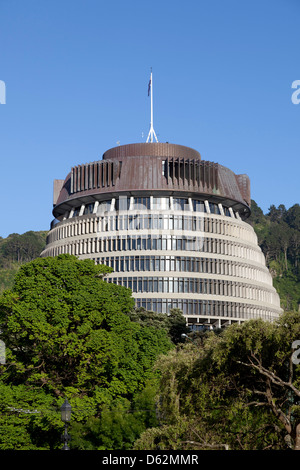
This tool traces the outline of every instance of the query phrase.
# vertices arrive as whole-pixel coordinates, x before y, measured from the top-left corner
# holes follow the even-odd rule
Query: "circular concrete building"
[[[250,183],[247,175],[237,175],[227,168],[216,163],[202,160],[199,152],[187,147],[166,143],[151,142],[118,146],[104,153],[102,160],[73,167],[65,180],[54,180],[54,220],[51,225],[46,247],[41,256],[55,256],[62,253],[75,254],[79,259],[92,258],[96,263],[110,265],[114,271],[106,280],[131,288],[137,306],[149,310],[168,313],[172,308],[180,308],[187,319],[187,324],[196,329],[206,323],[218,326],[260,317],[271,322],[281,313],[279,296],[274,288],[253,228],[245,221],[250,214]]]

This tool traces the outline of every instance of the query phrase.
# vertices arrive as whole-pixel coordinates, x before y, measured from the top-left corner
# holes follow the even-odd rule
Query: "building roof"
[[[65,180],[54,180],[54,204],[53,215],[57,217],[78,204],[117,196],[118,194],[129,195],[162,193],[168,195],[204,198],[215,202],[219,202],[240,212],[243,219],[250,215],[250,180],[246,174],[237,175],[229,169],[217,163],[202,160],[199,152],[191,148],[175,144],[165,143],[138,143],[114,147],[105,152],[101,160],[73,167]]]

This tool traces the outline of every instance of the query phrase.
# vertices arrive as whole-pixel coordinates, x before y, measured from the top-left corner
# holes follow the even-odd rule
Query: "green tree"
[[[300,449],[300,408],[299,404],[300,392],[300,366],[292,361],[292,343],[300,338],[300,313],[287,313],[276,323],[271,323],[260,320],[252,320],[239,325],[232,325],[217,335],[211,331],[197,340],[197,345],[191,343],[171,352],[156,363],[161,373],[159,396],[161,427],[147,430],[135,444],[136,449],[146,448],[179,449],[221,448],[240,449],[278,449],[287,448],[287,444],[294,449]]]
[[[60,408],[63,399],[59,400],[48,394],[42,388],[34,388],[23,385],[13,386],[0,383],[0,450],[53,450],[62,446],[60,439],[63,429],[63,424],[60,417]]]
[[[285,218],[286,214],[286,209],[284,205],[282,204],[280,204],[277,209],[275,205],[271,205],[269,209],[268,216],[270,218],[271,222],[279,222]]]
[[[237,388],[249,392],[249,401],[252,406],[264,408],[270,410],[287,433],[287,438],[296,450],[300,450],[300,406],[298,405],[300,397],[300,367],[293,360],[292,344],[300,339],[300,313],[285,313],[277,323],[270,323],[259,320],[246,322],[240,326],[236,326],[226,331],[214,352],[213,356],[223,371],[235,375]]]
[[[155,397],[156,389],[153,384],[149,384],[130,401],[123,398],[117,398],[111,401],[108,405],[104,406],[99,415],[88,418],[84,423],[77,422],[72,427],[72,447],[81,450],[94,450],[121,449],[126,450],[131,449],[134,443],[145,430],[158,424],[155,407]]]
[[[144,326],[151,326],[160,329],[164,329],[168,334],[172,342],[175,344],[182,342],[182,333],[187,333],[191,330],[186,324],[186,320],[181,310],[176,308],[171,309],[168,314],[149,311],[141,307],[132,310],[129,314],[131,320],[136,322]]]
[[[252,212],[248,221],[253,227],[257,235],[259,244],[265,256],[267,265],[271,273],[274,280],[274,285],[278,291],[281,301],[281,305],[286,311],[293,310],[297,311],[300,307],[299,289],[300,283],[300,271],[299,267],[300,251],[300,205],[296,204],[287,209],[282,204],[277,207],[271,204],[268,214],[264,215],[262,211],[257,205],[255,201],[251,201],[251,208]]]
[[[42,231],[38,232],[29,231],[21,235],[17,234],[11,234],[6,238],[4,239],[0,236],[0,293],[7,289],[11,288],[13,284],[15,275],[22,263],[28,262],[38,257],[45,246],[47,232]]]
[[[266,222],[266,218],[262,210],[257,204],[254,200],[251,200],[251,214],[249,219],[248,220],[252,225],[263,224],[267,223]]]
[[[291,228],[293,228],[296,230],[300,231],[300,205],[298,204],[294,204],[293,206],[288,209],[285,216],[285,220]]]
[[[294,261],[293,265],[294,263],[296,273],[298,272],[300,255],[300,230],[297,230],[292,228],[291,231],[290,237],[289,254],[289,258],[292,258]]]
[[[107,282],[104,277],[112,269],[105,266],[98,266],[91,260],[81,261],[71,255],[61,255],[55,258],[39,258],[21,266],[15,278],[13,288],[4,292],[0,297],[0,338],[6,345],[6,362],[0,365],[0,405],[1,409],[0,426],[0,449],[41,449],[60,448],[61,423],[58,408],[66,395],[72,406],[72,423],[74,435],[74,448],[113,448],[118,445],[128,449],[140,433],[153,421],[154,403],[151,397],[143,404],[146,383],[156,383],[156,374],[153,370],[153,365],[159,355],[168,352],[172,346],[166,331],[155,326],[145,326],[130,320],[129,313],[135,305],[130,290]],[[109,423],[113,424],[113,433],[109,434]],[[150,416],[140,410],[151,409]],[[132,406],[136,413],[128,413]],[[37,409],[37,413],[25,412]]]
[[[152,327],[143,326],[131,321],[128,315],[135,304],[129,289],[106,282],[105,277],[110,268],[95,265],[92,260],[81,260],[69,255],[61,255],[55,258],[40,258],[21,266],[16,276],[13,288],[3,293],[0,298],[0,339],[6,344],[6,363],[0,366],[0,380],[2,384],[12,387],[23,386],[33,390],[40,389],[53,400],[68,397],[74,410],[74,420],[84,423],[92,416],[97,417],[104,406],[110,406],[111,401],[119,398],[131,401],[136,394],[142,391],[148,381],[155,377],[152,367],[159,354],[166,353],[172,346],[165,331]]]
[[[46,242],[46,236],[47,232],[37,232],[29,231],[21,235],[16,233],[11,234],[5,239],[0,240],[0,266],[6,267],[10,267],[14,263],[21,263],[28,262],[38,257],[45,246]]]

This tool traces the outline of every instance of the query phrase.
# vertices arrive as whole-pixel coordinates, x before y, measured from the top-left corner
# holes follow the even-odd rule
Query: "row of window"
[[[163,235],[155,235],[135,236],[122,236],[95,238],[87,238],[46,249],[47,256],[55,256],[64,252],[67,252],[74,255],[82,255],[94,253],[103,253],[119,251],[134,251],[138,250],[151,251],[158,251],[162,250],[175,251],[190,251],[231,256],[250,260],[264,264],[264,256],[260,250],[241,243],[235,243],[221,239],[202,237],[194,237]]]
[[[222,301],[213,300],[211,301],[191,299],[183,299],[137,298],[136,301],[136,307],[160,313],[169,313],[171,309],[176,308],[181,309],[184,315],[196,315],[208,317],[218,317],[242,319],[245,320],[253,318],[261,318],[268,321],[271,321],[278,316],[277,312],[270,309],[264,309],[253,305]]]
[[[71,210],[65,217],[70,218],[81,215],[94,213],[101,214],[107,211],[118,210],[116,211],[141,210],[156,210],[189,211],[218,214],[240,219],[239,214],[232,211],[227,207],[214,203],[206,201],[186,198],[166,197],[134,197],[120,196],[119,198],[115,198],[105,201],[92,203],[78,206]]]
[[[99,233],[113,231],[136,230],[164,230],[191,231],[211,233],[218,235],[229,236],[251,242],[256,243],[257,239],[253,231],[248,224],[237,224],[225,219],[218,219],[207,217],[167,214],[121,214],[108,216],[87,218],[73,223],[65,223],[57,227],[49,233],[47,242],[51,243],[57,240],[77,236],[94,233]]]
[[[158,251],[162,250],[173,251],[191,251],[232,256],[260,262],[264,261],[261,251],[240,243],[235,243],[221,239],[202,237],[196,237],[158,235],[147,235],[145,236],[104,237],[101,239],[87,239],[79,241],[79,247],[76,243],[72,244],[76,251],[74,254],[85,254],[98,252],[102,253],[120,251],[133,251],[137,250],[152,251]],[[78,249],[82,251],[77,252]]]
[[[272,303],[274,302],[273,296],[273,292],[268,291],[254,286],[250,286],[246,284],[230,281],[218,279],[187,278],[185,277],[111,277],[106,280],[113,283],[124,286],[132,290],[133,293],[174,293],[219,295],[223,296],[236,297],[249,300],[254,300]]]
[[[176,230],[205,232],[240,238],[249,238],[250,232],[248,225],[244,226],[228,223],[227,220],[210,218],[206,216],[193,216],[185,215],[163,214],[133,214],[105,216],[100,219],[98,228],[99,232],[115,231],[122,230]],[[252,235],[251,240],[255,241]]]
[[[227,276],[232,276],[245,279],[250,279],[265,283],[270,285],[270,275],[267,270],[233,261],[211,258],[176,256],[155,256],[141,255],[139,256],[121,256],[99,257],[93,260],[98,264],[104,264],[113,268],[114,272],[174,272],[178,273],[180,272],[212,274],[217,274]]]

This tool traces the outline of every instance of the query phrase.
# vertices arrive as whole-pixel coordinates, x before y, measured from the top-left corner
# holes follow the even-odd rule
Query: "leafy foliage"
[[[53,397],[47,395],[41,390],[29,388],[23,385],[14,386],[6,385],[0,382],[0,450],[35,450],[40,448],[45,449],[51,449],[53,444],[59,441],[59,428],[61,428],[61,423],[59,423],[59,416],[53,405]],[[40,447],[38,443],[44,433],[47,433],[47,444]]]
[[[147,430],[135,443],[135,449],[221,449],[244,450],[283,449],[288,447],[299,448],[300,408],[300,366],[291,362],[291,344],[300,337],[300,313],[287,313],[276,323],[270,323],[259,320],[252,320],[239,325],[231,325],[219,334],[211,332],[195,339],[196,345],[190,343],[175,350],[158,360],[156,367],[161,371],[159,391],[159,399],[160,427]]]
[[[0,266],[4,268],[10,267],[14,263],[20,263],[28,262],[38,257],[45,246],[46,240],[47,232],[43,231],[37,232],[29,231],[21,235],[15,233],[11,234],[5,239],[0,239]]]
[[[5,342],[10,365],[3,373],[5,378],[11,383],[23,383],[36,386],[41,386],[59,396],[66,387],[76,388],[82,394],[90,394],[97,388],[108,390],[112,396],[125,395],[135,392],[146,379],[155,355],[168,349],[169,345],[164,332],[142,327],[132,322],[126,314],[134,307],[134,301],[128,289],[104,281],[103,276],[110,268],[95,265],[91,260],[78,261],[76,257],[68,255],[62,255],[55,258],[41,258],[22,266],[16,276],[12,291],[5,291],[0,299],[0,312],[1,338]]]
[[[15,233],[10,235],[4,239],[0,237],[0,292],[12,287],[15,275],[21,264],[28,262],[38,257],[46,244],[46,240],[47,232],[43,231],[37,232],[30,231],[20,235]]]
[[[91,425],[91,416],[95,421],[93,427],[104,410],[120,399],[122,404],[130,403],[142,391],[149,380],[155,380],[153,365],[158,356],[167,352],[173,346],[165,330],[149,326],[144,326],[130,320],[129,313],[134,305],[134,301],[128,289],[105,281],[105,275],[111,268],[95,265],[92,260],[79,261],[75,256],[61,255],[55,258],[40,258],[21,266],[15,278],[13,288],[4,292],[0,298],[0,339],[6,344],[6,363],[0,366],[0,383],[4,386],[10,386],[13,392],[19,387],[24,387],[29,390],[42,390],[47,398],[58,401],[67,395],[74,409],[74,421],[79,426]],[[50,426],[43,439],[39,439],[39,445],[42,449],[50,434]],[[9,448],[13,443],[0,442],[0,448]],[[23,430],[25,436],[29,426],[24,422]],[[37,417],[31,417],[37,427]],[[112,439],[116,446],[119,440]],[[17,402],[17,396],[15,407],[21,407]],[[28,445],[35,445],[32,440]]]
[[[141,392],[137,393],[132,401],[122,398],[118,398],[113,400],[107,405],[103,407],[99,416],[93,416],[88,418],[84,424],[80,423],[76,423],[72,427],[72,446],[79,450],[84,450],[131,449],[134,443],[137,439],[146,429],[157,425],[158,423],[154,406],[156,389],[153,385],[149,384]]]
[[[131,320],[136,322],[144,326],[151,326],[156,328],[165,330],[174,344],[182,342],[182,334],[187,334],[190,330],[186,325],[186,320],[182,313],[180,309],[175,308],[170,310],[170,314],[159,313],[148,311],[141,307],[133,309],[129,314]]]
[[[264,215],[262,211],[257,205],[255,201],[251,201],[251,207],[252,213],[248,221],[253,227],[258,237],[258,242],[265,256],[267,265],[269,268],[274,280],[274,284],[281,299],[281,305],[284,310],[289,311],[293,310],[296,311],[300,308],[300,204],[294,204],[291,208],[287,209],[281,204],[277,208],[273,205],[270,206],[268,214]]]

